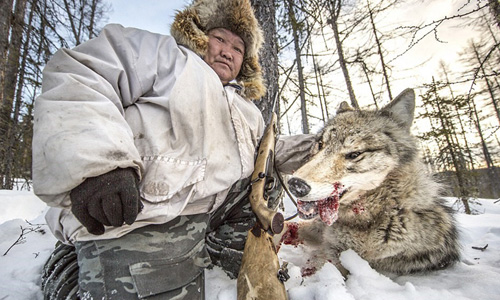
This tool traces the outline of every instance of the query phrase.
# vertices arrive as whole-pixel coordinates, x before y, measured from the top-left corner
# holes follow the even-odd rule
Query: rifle
[[[277,129],[277,118],[274,108],[277,99],[277,95],[274,101],[272,114],[259,145],[255,167],[251,179],[250,203],[253,211],[257,217],[256,225],[248,231],[248,236],[246,241],[241,265],[237,281],[237,300],[244,300],[250,299],[259,300],[287,300],[287,295],[284,283],[288,276],[280,267],[276,249],[271,235],[281,233],[284,226],[284,218],[282,214],[268,208],[266,191],[274,186],[274,180],[271,176],[274,165],[274,153]]]

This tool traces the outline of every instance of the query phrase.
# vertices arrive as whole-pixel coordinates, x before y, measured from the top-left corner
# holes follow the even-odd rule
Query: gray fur
[[[459,259],[460,250],[455,222],[452,212],[443,202],[439,195],[441,186],[428,174],[419,156],[415,139],[410,133],[414,113],[415,97],[413,90],[408,89],[380,111],[362,111],[343,108],[324,128],[320,135],[320,145],[316,154],[301,168],[297,171],[289,182],[292,193],[300,194],[302,201],[313,202],[332,196],[339,191],[332,190],[333,185],[340,186],[338,218],[331,226],[327,226],[319,218],[299,224],[299,238],[307,245],[317,248],[313,266],[319,267],[325,260],[331,261],[341,268],[338,257],[341,252],[350,248],[354,250],[378,271],[402,274],[440,269],[448,266]],[[305,182],[311,189],[306,196],[297,182]]]

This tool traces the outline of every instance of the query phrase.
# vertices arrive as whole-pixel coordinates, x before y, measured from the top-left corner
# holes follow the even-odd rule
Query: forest
[[[418,100],[413,131],[419,139],[423,157],[432,172],[436,173],[451,186],[448,193],[461,198],[467,211],[467,200],[475,197],[500,198],[500,168],[500,80],[499,76],[500,56],[500,0],[288,0],[280,1],[252,0],[258,18],[263,26],[265,42],[260,56],[268,91],[267,95],[257,103],[266,120],[273,99],[279,97],[279,115],[281,134],[314,133],[334,114],[341,101],[348,101],[353,108],[379,109],[406,87],[415,88]],[[2,189],[13,189],[17,179],[29,185],[31,181],[31,147],[34,103],[41,92],[43,67],[55,52],[62,47],[71,48],[97,35],[106,22],[112,7],[109,2],[101,0],[0,0],[0,181]],[[422,68],[434,59],[433,50],[444,48],[450,54],[434,63],[433,68]],[[459,39],[461,44],[452,43],[452,39]],[[424,76],[416,76],[425,70]]]

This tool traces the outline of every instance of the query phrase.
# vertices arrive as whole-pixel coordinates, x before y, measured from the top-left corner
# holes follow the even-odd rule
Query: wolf
[[[440,186],[426,170],[418,152],[416,139],[410,132],[415,110],[415,92],[411,89],[406,89],[385,107],[376,111],[354,110],[345,102],[341,104],[335,117],[329,121],[319,133],[317,146],[311,158],[288,179],[288,188],[298,199],[299,218],[309,220],[287,224],[288,230],[282,240],[287,244],[303,243],[315,248],[314,261],[308,268],[315,268],[327,261],[334,263],[345,276],[347,271],[339,263],[339,255],[344,250],[353,249],[375,269],[382,272],[397,274],[406,274],[441,269],[450,265],[460,258],[457,226],[451,208],[445,205],[440,197]]]

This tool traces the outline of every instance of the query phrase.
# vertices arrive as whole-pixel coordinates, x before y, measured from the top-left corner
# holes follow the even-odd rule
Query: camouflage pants
[[[69,299],[204,299],[204,268],[212,263],[224,269],[230,277],[237,278],[247,233],[256,221],[248,200],[249,180],[242,180],[233,186],[223,205],[210,216],[206,214],[179,217],[165,224],[145,226],[117,239],[77,242],[75,247],[60,245],[46,264],[42,278],[42,288],[46,299],[65,299],[69,295]],[[65,269],[67,265],[72,267],[71,273]],[[78,282],[79,287],[78,296],[75,291]]]
[[[204,299],[204,283],[203,276],[205,267],[209,266],[210,260],[204,246],[204,240],[208,219],[207,214],[188,216],[181,216],[165,224],[145,226],[117,239],[86,242],[79,242],[75,244],[80,268],[79,277],[80,295],[81,299],[115,299],[119,300],[138,299]]]
[[[212,215],[206,237],[206,245],[213,264],[219,266],[233,279],[237,277],[240,267],[247,235],[247,231],[254,225],[256,220],[248,198],[250,185],[249,184],[250,180],[246,179],[238,182],[232,187],[223,205]]]

